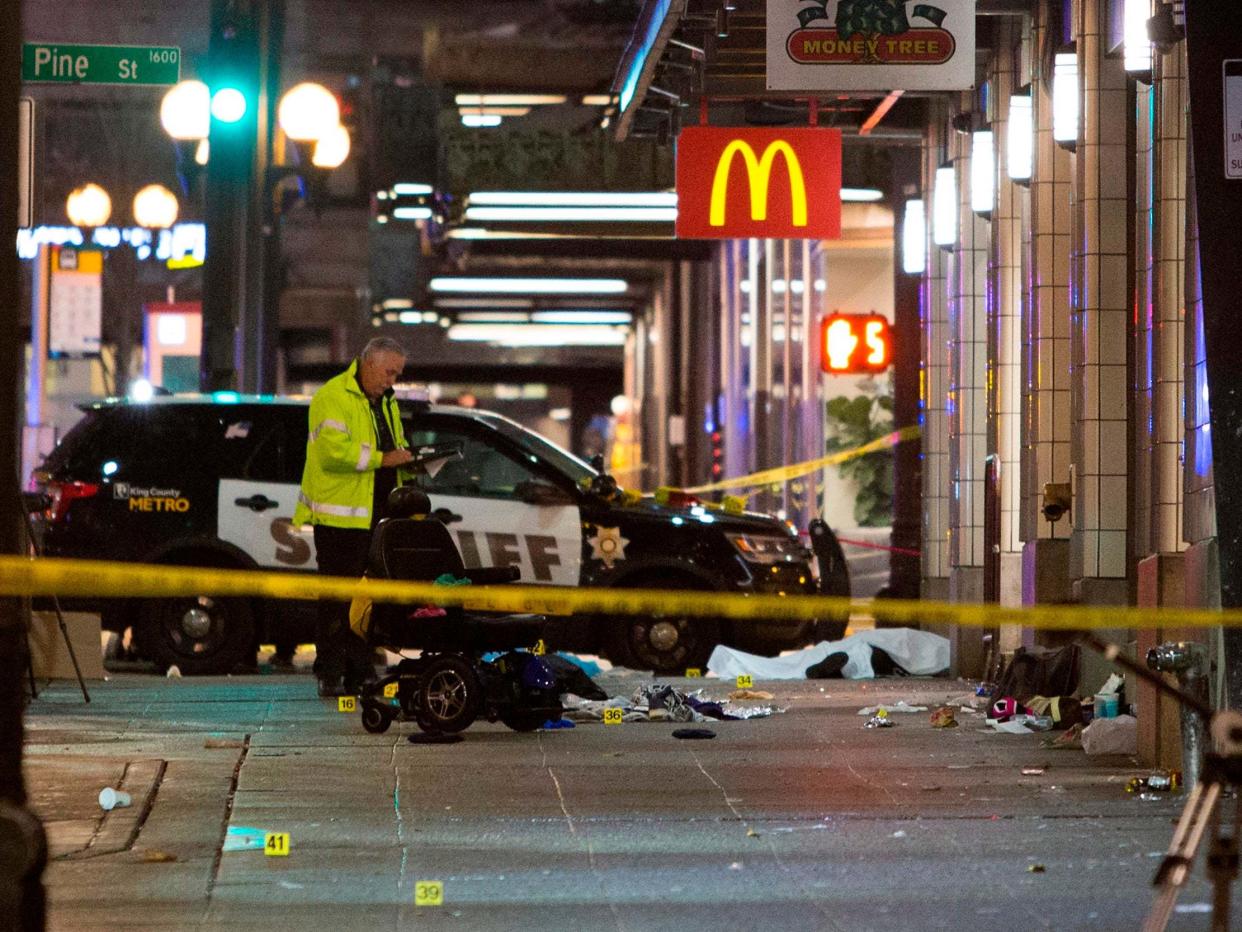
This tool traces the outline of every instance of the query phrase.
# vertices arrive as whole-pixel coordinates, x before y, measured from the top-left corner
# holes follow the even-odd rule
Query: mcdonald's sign
[[[841,137],[838,130],[823,128],[771,129],[711,127],[685,127],[677,138],[676,185],[678,196],[677,237],[682,238],[839,238],[840,232]]]

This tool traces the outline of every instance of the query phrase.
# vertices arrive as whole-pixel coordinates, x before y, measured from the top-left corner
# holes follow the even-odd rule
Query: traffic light
[[[822,318],[820,335],[821,369],[829,374],[864,374],[884,371],[891,364],[892,346],[892,333],[886,317],[874,314],[848,314],[834,313]]]

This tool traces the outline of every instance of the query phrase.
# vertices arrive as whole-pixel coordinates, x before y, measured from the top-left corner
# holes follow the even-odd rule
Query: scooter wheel
[[[393,719],[392,715],[380,706],[368,704],[363,709],[361,717],[363,726],[366,731],[373,734],[381,734],[387,731]]]

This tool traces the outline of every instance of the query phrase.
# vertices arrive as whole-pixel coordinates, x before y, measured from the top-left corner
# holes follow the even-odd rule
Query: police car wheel
[[[609,637],[608,654],[613,661],[634,668],[668,674],[682,674],[687,667],[702,667],[720,640],[720,625],[717,620],[679,616],[622,617],[613,621]],[[644,586],[668,589],[686,588],[671,580],[645,581]]]
[[[163,670],[176,665],[184,675],[228,674],[249,655],[253,660],[254,642],[254,616],[252,604],[246,599],[199,596],[152,600],[142,602],[136,634],[142,655]]]

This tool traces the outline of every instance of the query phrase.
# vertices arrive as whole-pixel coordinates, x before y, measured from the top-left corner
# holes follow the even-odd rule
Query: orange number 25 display
[[[768,129],[712,127],[684,127],[677,138],[676,183],[678,198],[677,237],[682,238],[838,238],[840,234],[841,139],[839,130],[823,128]]]
[[[887,319],[880,315],[834,314],[823,317],[821,324],[821,369],[827,373],[846,374],[863,374],[883,371],[889,366],[891,358],[891,331]]]

